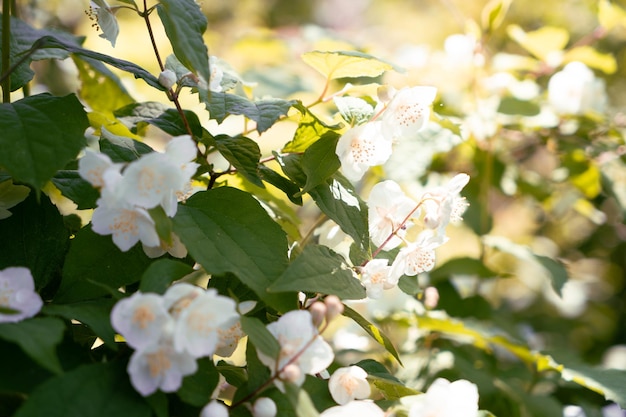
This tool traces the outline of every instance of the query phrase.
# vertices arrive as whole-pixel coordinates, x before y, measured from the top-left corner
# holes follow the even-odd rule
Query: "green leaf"
[[[91,328],[93,332],[112,348],[117,349],[114,338],[115,334],[110,322],[110,314],[115,301],[111,299],[99,299],[89,301],[63,305],[59,304],[49,304],[43,307],[43,312],[48,315],[54,315],[62,317],[68,320],[77,320]]]
[[[326,77],[329,80],[341,78],[376,77],[387,71],[394,69],[401,72],[400,69],[389,63],[370,55],[361,52],[353,51],[312,51],[302,55],[303,61]]]
[[[87,117],[82,105],[74,95],[58,97],[46,93],[28,97],[13,103],[0,103],[0,149],[0,165],[7,169],[16,181],[27,183],[39,190],[53,177],[57,170],[61,169],[76,156],[85,143],[84,133],[89,124]]]
[[[212,358],[207,357],[198,359],[198,368],[197,372],[184,378],[182,385],[176,394],[185,402],[197,407],[201,407],[207,404],[211,400],[211,396],[216,387],[219,382],[219,374],[213,362]]]
[[[499,27],[503,21],[505,16],[513,0],[490,0],[483,8],[481,12],[481,25],[484,32],[490,33]]]
[[[67,58],[68,54],[65,50],[51,49],[43,51],[39,50],[30,51],[38,39],[46,35],[65,38],[67,42],[77,43],[75,39],[71,34],[51,30],[41,29],[35,29],[31,27],[23,21],[17,18],[11,17],[10,26],[10,47],[9,56],[11,64],[15,64],[29,52],[34,52],[27,59],[16,68],[11,75],[11,82],[10,91],[14,91],[22,87],[30,81],[33,77],[34,73],[30,68],[31,61],[45,59],[57,59],[61,60]],[[2,23],[0,20],[0,37],[2,33]],[[2,50],[2,45],[0,45],[0,53]]]
[[[186,127],[180,115],[176,109],[168,109],[156,118],[148,119],[147,122],[159,128],[165,132],[173,136],[179,136],[188,134]],[[185,117],[195,137],[202,137],[203,129],[201,124],[196,114],[191,111],[184,110]]]
[[[405,396],[414,395],[420,394],[421,392],[410,388],[399,382],[388,379],[382,377],[369,375],[367,378],[369,382],[377,388],[386,400],[397,400]]]
[[[500,113],[509,115],[528,116],[534,116],[540,113],[540,106],[530,101],[522,100],[512,97],[503,97],[500,102],[499,106],[497,110]]]
[[[76,170],[59,170],[50,181],[59,189],[64,196],[76,203],[79,210],[95,208],[97,199],[100,197],[100,192],[88,182],[82,178]]]
[[[622,370],[588,366],[583,364],[566,362],[562,365],[559,365],[563,379],[575,382],[580,385],[598,393],[604,396],[608,401],[612,401],[618,404],[622,409],[626,409],[626,371]]]
[[[174,280],[176,281],[193,272],[193,268],[190,266],[182,262],[168,259],[160,259],[149,265],[149,266],[143,274],[141,280],[139,290],[143,292],[151,292],[159,294],[163,294]]]
[[[402,365],[399,355],[389,338],[377,327],[362,316],[357,312],[344,304],[344,310],[343,315],[351,319],[356,323],[378,343],[382,346],[397,360],[400,365]]]
[[[218,371],[226,380],[229,384],[235,387],[239,387],[247,381],[247,376],[246,372],[243,367],[234,366],[222,360],[217,363],[216,367]]]
[[[597,69],[607,74],[614,74],[617,70],[617,62],[613,53],[603,53],[588,45],[583,45],[568,50],[563,57],[564,62],[569,62],[578,61],[587,65],[588,67]]]
[[[42,194],[38,203],[34,193],[30,193],[29,197],[21,203],[11,209],[13,215],[1,221],[0,230],[0,269],[17,265],[29,268],[35,281],[36,290],[41,290],[54,281],[58,280],[70,242],[70,234],[64,225],[63,218],[47,196]]]
[[[292,406],[295,410],[298,417],[319,417],[319,414],[307,392],[299,387],[291,383],[286,383],[285,386],[286,394]]]
[[[525,49],[536,57],[544,61],[548,59],[551,53],[563,51],[569,40],[569,34],[567,30],[559,27],[548,26],[544,26],[537,30],[529,32],[525,32],[520,26],[514,24],[507,27],[508,35]]]
[[[256,129],[259,133],[263,133],[268,129],[282,116],[286,115],[291,107],[295,105],[298,101],[294,100],[287,101],[282,99],[273,98],[251,101],[246,98],[233,94],[217,92],[211,92],[210,97],[201,97],[210,114],[210,118],[215,120],[220,124],[229,115],[243,115],[257,123]]]
[[[56,353],[56,347],[62,341],[65,328],[65,324],[60,320],[55,318],[45,317],[28,319],[17,323],[4,323],[0,324],[0,338],[18,344],[23,350],[28,355],[41,366],[57,374],[63,373],[62,368]]]
[[[120,416],[149,417],[153,414],[151,408],[131,386],[124,364],[118,361],[84,365],[57,377],[50,379],[36,388],[14,417],[101,417]]]
[[[257,350],[272,358],[279,358],[280,346],[276,338],[268,331],[266,327],[258,318],[253,317],[241,316],[241,323],[242,329],[248,336],[249,340],[253,343]]]
[[[107,64],[124,71],[129,72],[137,78],[142,78],[148,85],[165,92],[165,88],[160,84],[155,76],[141,67],[131,62],[115,58],[110,56],[86,49],[71,43],[57,36],[45,36],[38,40],[38,48],[59,48],[80,56],[90,58]]]
[[[91,299],[110,293],[116,293],[118,288],[138,281],[143,273],[153,260],[147,257],[140,245],[136,245],[127,252],[121,252],[113,242],[110,236],[101,236],[92,231],[90,226],[86,226],[79,231],[71,242],[70,249],[65,261],[61,284],[54,301],[60,303],[69,303]]]
[[[87,57],[80,58],[77,56],[73,56],[73,60],[78,70],[78,74],[81,82],[78,93],[83,102],[89,105],[89,107],[95,111],[104,112],[110,112],[134,102],[134,100],[123,85],[120,79],[101,62]]]
[[[302,170],[306,175],[307,179],[305,184],[299,195],[303,194],[326,181],[330,177],[340,168],[341,164],[335,150],[339,138],[339,134],[332,132],[327,132],[308,148],[304,153],[301,160]]]
[[[301,196],[295,196],[300,192],[300,187],[291,181],[264,165],[259,165],[259,174],[262,180],[265,181],[283,191],[292,203],[302,206],[303,202]]]
[[[336,174],[310,191],[309,193],[316,203],[322,212],[339,225],[343,231],[352,237],[363,252],[369,252],[368,210],[367,205],[361,199],[351,183],[340,174]]]
[[[362,124],[368,121],[374,115],[374,109],[371,104],[361,98],[349,96],[343,97],[334,97],[333,100],[339,111],[343,119],[352,126]]]
[[[563,287],[568,280],[568,273],[563,263],[557,260],[553,259],[549,257],[533,254],[536,261],[544,267],[549,274],[551,278],[551,283],[553,288],[560,296],[562,295],[561,291]]]
[[[137,124],[141,122],[147,122],[149,120],[159,118],[162,114],[171,109],[166,105],[162,103],[153,101],[146,101],[148,102],[136,103],[132,103],[117,109],[113,113],[113,115],[126,126],[134,132],[137,130]]]
[[[484,265],[484,263],[478,259],[466,257],[462,257],[460,258],[453,258],[430,272],[430,276],[433,282],[449,278],[451,276],[456,274],[471,275],[476,275],[482,278],[490,278],[495,277],[499,274],[497,274]]]
[[[193,0],[159,0],[160,5],[157,8],[158,14],[163,24],[167,36],[170,41],[174,53],[179,61],[185,66],[197,74],[201,75],[207,83],[210,82],[210,78],[211,72],[209,66],[209,59],[208,50],[203,39],[203,35],[207,28],[207,20],[197,2]]]
[[[258,144],[253,140],[243,136],[239,135],[233,137],[226,135],[219,135],[214,138],[215,146],[225,159],[236,168],[238,172],[255,185],[260,187],[264,187],[263,183],[259,175],[258,167],[261,154]]]
[[[316,292],[324,294],[333,294],[343,299],[363,299],[366,295],[365,290],[350,268],[346,264],[342,256],[334,252],[326,246],[310,244],[305,246],[302,252],[289,266],[282,275],[268,290],[272,292],[298,291],[307,292]]]
[[[287,240],[284,232],[250,194],[230,187],[223,187],[194,194],[185,204],[180,206],[174,220],[174,230],[195,260],[200,263],[209,274],[223,274],[230,272],[238,276],[241,281],[252,289],[267,304],[280,311],[287,311],[296,307],[295,297],[291,295],[270,293],[266,290],[282,273],[288,265],[287,250]]]
[[[293,106],[300,111],[302,115],[300,119],[293,139],[285,145],[281,152],[286,153],[299,153],[303,152],[313,143],[318,140],[321,136],[337,127],[328,126],[318,118],[305,107],[300,104]]]
[[[101,152],[109,156],[113,162],[131,162],[138,159],[142,155],[154,152],[152,148],[145,144],[129,138],[115,137],[115,143],[112,136],[111,140],[107,139],[101,139],[99,142]]]

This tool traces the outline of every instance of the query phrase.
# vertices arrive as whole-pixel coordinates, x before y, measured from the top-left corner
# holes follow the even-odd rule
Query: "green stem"
[[[10,23],[11,13],[11,0],[3,0],[2,17],[2,68],[0,74],[5,74],[9,71],[10,65],[10,43],[11,27]],[[2,83],[2,95],[4,103],[10,103],[10,83],[11,85],[10,77],[6,77]]]

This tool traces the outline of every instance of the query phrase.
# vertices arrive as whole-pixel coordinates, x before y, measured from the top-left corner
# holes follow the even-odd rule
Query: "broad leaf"
[[[301,105],[294,106],[300,111],[302,115],[299,121],[297,129],[292,140],[286,144],[282,150],[285,153],[300,153],[305,151],[310,145],[316,141],[323,135],[336,127],[329,126],[323,122],[312,113],[305,107]]]
[[[147,122],[149,120],[158,118],[169,109],[170,111],[170,107],[160,102],[148,101],[147,102],[137,103],[132,103],[126,106],[116,109],[113,113],[114,116],[132,131],[134,132],[138,131],[137,124],[141,122]]]
[[[614,74],[617,69],[617,62],[614,54],[610,53],[603,53],[588,45],[583,45],[571,49],[566,52],[564,56],[564,62],[569,62],[578,61],[587,65],[588,67],[597,69],[607,74]]]
[[[115,301],[111,299],[100,299],[64,305],[58,304],[50,304],[45,306],[43,310],[46,315],[56,315],[64,318],[67,320],[77,320],[91,328],[95,334],[99,337],[113,349],[117,348],[114,338],[115,334],[110,322],[110,314]]]
[[[362,124],[368,121],[374,115],[374,107],[366,101],[357,97],[345,96],[347,97],[334,97],[333,100],[339,111],[343,119],[352,126]]]
[[[193,374],[185,377],[181,386],[177,393],[180,398],[187,403],[199,407],[206,405],[211,399],[212,394],[219,382],[219,374],[213,362],[212,358],[207,357],[198,359],[198,370]]]
[[[399,70],[398,68],[391,64],[375,57],[361,52],[353,51],[312,51],[302,55],[303,61],[312,67],[323,75],[328,79],[368,77],[376,77],[387,71],[394,69]]]
[[[249,340],[253,343],[257,350],[272,358],[279,358],[280,346],[276,338],[268,331],[266,327],[259,319],[253,317],[241,316],[241,323],[242,329],[248,336]]]
[[[280,311],[286,311],[296,307],[295,296],[283,294],[272,294],[266,291],[283,272],[287,265],[287,240],[284,232],[250,194],[230,187],[222,187],[194,194],[185,204],[180,206],[174,220],[174,230],[195,260],[201,264],[209,274],[235,273],[242,282],[248,286],[267,304]]]
[[[481,12],[481,25],[484,32],[490,33],[499,27],[503,21],[510,7],[512,0],[490,0],[483,8]]]
[[[152,148],[145,144],[129,138],[114,138],[117,140],[113,141],[108,139],[102,139],[99,141],[100,145],[100,151],[110,157],[113,162],[131,162],[138,159],[142,155],[150,153],[154,151]]]
[[[213,143],[224,158],[243,176],[250,182],[259,187],[264,187],[263,183],[259,175],[259,162],[261,154],[258,144],[253,140],[243,136],[239,135],[233,137],[226,135],[218,135],[213,139]]]
[[[172,282],[180,279],[193,272],[193,268],[190,266],[182,262],[168,259],[159,259],[151,264],[144,273],[141,279],[139,290],[143,292],[151,292],[159,294],[163,294],[171,284]]]
[[[203,35],[207,27],[207,20],[197,2],[193,0],[159,0],[160,5],[157,8],[158,14],[162,22],[173,49],[175,55],[182,64],[194,72],[202,76],[207,83],[210,81],[210,74],[208,50],[203,39]]]
[[[307,180],[299,194],[304,194],[325,181],[330,177],[340,168],[341,164],[335,151],[339,135],[334,132],[326,132],[319,140],[314,143],[305,151],[301,161],[303,172],[306,174]]]
[[[21,203],[11,209],[12,216],[1,221],[0,230],[0,270],[10,266],[23,266],[29,268],[35,281],[36,290],[43,290],[48,284],[58,280],[70,242],[70,235],[56,206],[52,204],[48,197],[42,193],[39,203],[34,193],[30,193],[29,197]]]
[[[390,339],[377,327],[362,316],[357,312],[344,304],[344,310],[343,315],[351,319],[356,323],[378,343],[386,349],[398,362],[401,366],[402,363],[398,354]]]
[[[343,299],[362,299],[366,297],[365,289],[342,257],[325,246],[309,244],[305,246],[302,252],[289,266],[282,275],[268,290],[276,292],[291,291],[313,292],[325,294],[333,294]]]
[[[46,93],[28,97],[13,103],[0,103],[0,149],[0,166],[4,166],[13,176],[14,180],[30,184],[38,190],[69,162],[74,158],[85,144],[84,133],[89,124],[83,107],[74,94],[59,98]]]
[[[202,98],[210,114],[210,117],[220,123],[229,115],[243,115],[257,123],[256,129],[260,134],[268,129],[282,116],[286,115],[291,107],[295,105],[298,101],[294,100],[289,101],[276,98],[271,98],[252,101],[240,96],[228,93],[212,92],[209,97]]]
[[[118,288],[138,281],[152,260],[145,255],[140,245],[136,245],[127,252],[121,252],[117,246],[112,242],[111,236],[101,236],[92,231],[90,225],[81,229],[71,241],[70,249],[64,264],[63,275],[60,287],[55,298],[56,303],[69,303],[92,299],[110,293],[116,293]]]
[[[23,350],[28,355],[41,366],[57,374],[59,374],[63,372],[56,353],[56,347],[62,340],[65,329],[65,324],[60,320],[55,318],[45,317],[28,319],[17,323],[4,323],[0,324],[0,338],[18,344]]]
[[[159,128],[165,132],[173,136],[177,136],[189,134],[186,129],[186,127],[178,111],[174,109],[168,109],[156,118],[148,119],[147,122]],[[196,114],[191,111],[184,110],[185,117],[194,136],[197,137],[201,137],[203,132],[201,124]]]
[[[525,32],[519,25],[509,25],[507,28],[508,35],[525,49],[536,57],[542,60],[548,59],[550,54],[555,52],[559,52],[563,50],[569,41],[569,34],[567,30],[562,28],[550,26],[544,26],[537,30],[529,32]]]
[[[490,278],[495,277],[498,275],[483,264],[485,263],[477,259],[466,257],[459,258],[453,258],[435,269],[429,274],[433,282],[448,278],[452,275],[457,274],[472,275],[476,275],[482,278]]]
[[[82,57],[74,56],[73,60],[78,70],[81,83],[78,93],[80,97],[93,111],[110,112],[134,102],[134,100],[127,91],[118,77],[112,72],[101,62],[88,57]]]
[[[259,165],[259,174],[262,180],[274,186],[283,191],[292,203],[299,205],[303,205],[302,196],[295,196],[299,193],[300,189],[296,184],[264,165]]]
[[[497,112],[504,114],[518,116],[534,116],[539,114],[540,110],[540,106],[530,101],[522,100],[512,97],[505,97],[501,99]]]
[[[119,416],[150,417],[152,413],[151,408],[131,386],[124,364],[118,361],[84,365],[64,374],[49,380],[35,389],[27,401],[18,411],[14,417],[39,417],[44,415],[48,417],[102,417]]]
[[[97,199],[100,197],[100,192],[88,182],[82,178],[76,170],[60,170],[55,175],[51,181],[61,192],[66,197],[76,203],[79,210],[95,208]]]
[[[308,393],[303,389],[291,383],[286,383],[285,386],[287,397],[291,403],[292,406],[295,410],[297,417],[319,417],[319,414],[314,405]]]

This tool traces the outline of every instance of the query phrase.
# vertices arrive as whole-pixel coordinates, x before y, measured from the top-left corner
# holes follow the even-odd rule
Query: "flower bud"
[[[327,306],[323,303],[318,301],[318,302],[313,303],[309,309],[309,311],[311,314],[314,326],[319,327],[322,323],[327,313]]]
[[[158,80],[161,85],[168,89],[170,89],[177,81],[177,77],[175,73],[173,71],[166,69],[159,74]]]
[[[299,380],[302,374],[302,372],[298,366],[292,363],[286,366],[280,374],[280,379],[287,382],[294,382]]]
[[[429,309],[433,309],[437,306],[439,299],[439,295],[438,290],[434,287],[429,287],[425,289],[424,294],[424,306]]]
[[[256,400],[253,406],[252,411],[254,417],[275,417],[277,413],[277,407],[273,400],[267,397],[263,397]]]
[[[333,295],[328,295],[324,300],[327,309],[326,318],[327,322],[329,322],[337,316],[343,313],[344,307],[341,301],[337,296]]]
[[[228,417],[229,413],[227,407],[223,403],[213,400],[204,407],[201,413],[200,417]]]

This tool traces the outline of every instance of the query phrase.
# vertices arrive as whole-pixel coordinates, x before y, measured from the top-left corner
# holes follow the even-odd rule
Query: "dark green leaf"
[[[59,189],[64,196],[76,203],[79,210],[94,208],[96,207],[96,202],[100,195],[99,191],[93,187],[90,183],[83,179],[76,170],[59,170],[52,179],[53,184]]]
[[[303,113],[293,139],[284,146],[281,152],[288,153],[298,153],[303,152],[313,143],[326,133],[337,127],[332,127],[325,124],[305,107],[300,104],[293,106]]]
[[[142,277],[139,289],[143,292],[151,292],[159,294],[163,294],[173,281],[176,281],[193,272],[193,268],[190,266],[182,262],[168,259],[159,259],[151,264],[144,273]]]
[[[299,205],[303,204],[301,196],[296,197],[295,195],[299,193],[300,189],[296,184],[264,165],[258,165],[259,173],[263,181],[265,181],[269,183],[283,191],[292,203]]]
[[[307,178],[305,185],[300,193],[303,194],[326,181],[330,177],[340,168],[341,164],[335,151],[340,134],[330,131],[323,135],[306,150],[303,155],[301,161],[302,169]]]
[[[257,123],[257,132],[262,133],[268,129],[282,116],[287,114],[290,108],[297,103],[295,100],[288,101],[276,98],[271,98],[255,101],[251,101],[243,97],[227,93],[212,92],[209,97],[203,99],[210,113],[210,117],[220,123],[229,115],[243,115]]]
[[[344,310],[343,315],[353,320],[362,328],[377,342],[382,346],[402,365],[402,363],[395,348],[388,337],[377,327],[362,316],[357,312],[349,307],[344,305]]]
[[[193,0],[159,0],[160,5],[157,8],[158,14],[162,22],[174,53],[179,61],[186,67],[203,77],[206,82],[210,82],[210,74],[208,50],[203,39],[203,35],[207,27],[207,20],[197,2]]]
[[[71,53],[103,62],[124,71],[132,73],[136,78],[140,78],[156,89],[164,91],[165,89],[158,81],[156,77],[146,70],[131,62],[115,58],[110,56],[86,49],[71,43],[56,36],[43,36],[38,42],[38,48],[56,48],[63,49]]]
[[[238,387],[247,381],[247,376],[244,368],[235,366],[227,363],[222,360],[217,363],[216,367],[220,374],[222,374],[228,383],[234,387]]]
[[[483,278],[491,278],[498,275],[485,266],[483,262],[478,259],[466,257],[455,258],[448,261],[431,272],[430,273],[431,279],[435,282],[439,280],[447,279],[451,276],[456,274],[473,275]]]
[[[562,295],[561,291],[563,287],[568,280],[568,273],[563,264],[557,260],[553,259],[549,257],[534,254],[535,259],[547,270],[550,275],[552,287],[556,292],[557,294]]]
[[[64,305],[56,304],[51,304],[44,306],[43,312],[48,315],[56,315],[64,318],[68,320],[77,320],[91,328],[93,332],[112,348],[116,349],[115,339],[114,341],[115,332],[110,323],[110,314],[115,301],[111,299],[100,299]]]
[[[363,252],[367,253],[369,249],[368,212],[367,206],[361,199],[351,183],[339,174],[335,174],[324,183],[314,188],[309,193],[323,213],[338,224],[342,230],[353,238]]]
[[[168,109],[156,118],[148,119],[147,122],[159,128],[165,132],[173,136],[179,136],[188,134],[186,127],[180,115],[176,109]],[[183,110],[184,114],[195,137],[202,137],[202,126],[196,114],[191,111]]]
[[[248,335],[249,339],[255,346],[258,351],[260,351],[271,358],[278,358],[280,351],[280,346],[276,338],[268,331],[266,327],[259,319],[253,317],[241,316],[241,322],[242,330]]]
[[[141,245],[137,245],[126,252],[121,252],[113,242],[110,236],[101,236],[92,231],[90,226],[86,226],[78,232],[72,242],[65,262],[61,284],[54,301],[61,303],[69,303],[91,299],[113,292],[117,292],[117,288],[139,281],[143,273],[153,260],[144,255]]]
[[[337,405],[330,393],[328,385],[328,381],[311,375],[306,375],[306,379],[302,387],[310,396],[317,410],[324,410],[330,407]]]
[[[286,393],[287,397],[291,403],[292,407],[295,409],[297,417],[319,417],[319,413],[314,406],[312,401],[308,393],[303,389],[295,385],[290,383],[285,384]]]
[[[119,416],[150,417],[152,413],[150,406],[138,395],[130,385],[127,372],[123,363],[117,362],[109,362],[81,366],[69,372],[49,380],[40,386],[30,395],[28,400],[13,417],[104,417]]]
[[[158,236],[161,242],[167,245],[172,245],[172,222],[170,217],[168,217],[164,210],[161,206],[156,206],[156,207],[149,209],[148,212],[150,216],[155,223],[155,228]]]
[[[177,392],[178,396],[185,402],[194,406],[201,407],[207,404],[211,400],[211,396],[219,381],[219,374],[213,362],[212,358],[206,357],[198,359],[198,369],[196,373],[185,377],[181,387]]]
[[[345,262],[342,256],[337,254],[325,246],[309,244],[304,249],[300,255],[292,262],[282,275],[268,290],[276,292],[294,291],[311,292],[318,292],[324,294],[333,294],[343,299],[362,299],[366,297],[365,289]]]
[[[29,197],[18,205],[10,209],[13,215],[1,221],[0,230],[0,269],[17,265],[29,268],[33,276],[37,290],[41,290],[60,276],[64,261],[70,242],[70,234],[65,227],[62,216],[46,195],[41,194],[39,204],[34,193],[30,193]]]
[[[100,145],[100,151],[110,157],[113,162],[131,162],[138,159],[141,155],[150,153],[155,151],[152,148],[145,144],[129,138],[125,138],[125,140],[114,143],[107,139],[102,139],[99,141]]]
[[[89,124],[85,111],[75,95],[56,97],[45,93],[28,97],[13,103],[0,103],[0,149],[0,165],[7,169],[15,180],[29,184],[39,190],[61,169],[74,158],[85,144],[84,133]]]
[[[65,329],[65,324],[60,320],[55,318],[45,317],[28,319],[17,323],[4,323],[0,324],[0,338],[18,344],[23,350],[28,355],[41,366],[57,374],[63,373],[62,368],[56,353],[56,347],[62,340]]]
[[[149,120],[158,118],[165,112],[171,108],[161,102],[147,101],[148,102],[137,103],[133,103],[117,109],[113,112],[114,116],[126,126],[133,131],[136,131],[137,124],[141,122],[147,122]]]
[[[523,100],[517,99],[513,97],[503,97],[501,101],[497,111],[501,113],[509,115],[528,116],[534,116],[540,113],[540,106],[532,102]]]
[[[259,161],[261,154],[258,144],[254,141],[246,137],[239,135],[233,137],[226,135],[219,135],[214,138],[215,145],[224,158],[238,170],[238,172],[255,185],[260,187],[264,187],[258,171]]]
[[[288,264],[287,253],[287,240],[284,232],[250,194],[230,187],[222,187],[194,194],[185,205],[180,206],[174,219],[174,230],[195,260],[201,264],[209,274],[235,273],[241,281],[252,289],[267,304],[280,311],[286,311],[297,307],[294,295],[268,293],[267,289],[282,273]]]

